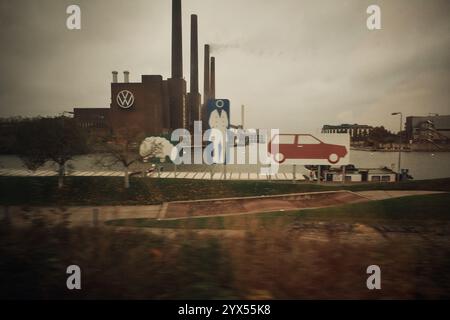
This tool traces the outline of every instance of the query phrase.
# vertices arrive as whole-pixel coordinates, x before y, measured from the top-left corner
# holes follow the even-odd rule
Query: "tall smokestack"
[[[197,15],[191,15],[191,55],[190,59],[191,59],[190,82],[190,93],[199,93],[199,88],[198,65],[198,20]]]
[[[197,15],[191,15],[191,48],[190,63],[191,61],[190,70],[190,91],[188,95],[188,110],[187,115],[188,119],[189,127],[192,131],[194,128],[194,121],[201,120],[201,96],[199,92],[198,54],[198,19]]]
[[[129,76],[130,72],[129,71],[125,71],[123,72],[124,74],[124,83],[129,83]]]
[[[172,79],[182,79],[183,77],[182,38],[182,21],[181,0],[172,0]]]
[[[210,92],[209,94],[211,99],[215,99],[215,57],[211,57],[211,62],[210,79]]]
[[[210,88],[210,46],[206,43],[204,50],[204,103],[206,107],[206,105],[209,98]]]

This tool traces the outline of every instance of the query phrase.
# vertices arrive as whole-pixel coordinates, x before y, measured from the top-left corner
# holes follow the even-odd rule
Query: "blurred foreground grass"
[[[418,238],[397,239],[387,242],[341,242],[331,234],[327,235],[325,241],[314,241],[300,238],[295,234],[278,231],[248,231],[245,237],[233,239],[201,236],[188,231],[179,232],[174,238],[164,238],[146,233],[122,231],[106,228],[95,229],[91,228],[66,229],[62,226],[46,227],[36,225],[30,228],[13,229],[3,226],[0,235],[0,299],[237,299],[352,299],[371,298],[375,299],[406,298],[450,298],[450,248],[447,243],[435,242]],[[382,291],[369,291],[366,287],[366,268],[373,264],[380,265],[382,272]],[[82,290],[66,290],[66,267],[73,264],[79,265],[82,273]]]
[[[221,235],[203,235],[184,227],[163,236],[150,233],[144,228],[67,228],[65,224],[51,225],[30,216],[32,227],[14,228],[5,223],[0,224],[0,299],[236,299],[389,299],[393,298],[412,299],[450,298],[450,249],[448,232],[434,234],[425,232],[398,234],[389,234],[387,240],[378,234],[353,233],[352,228],[341,233],[328,228],[292,229],[296,224],[326,222],[333,227],[333,223],[349,224],[362,223],[379,223],[407,225],[437,225],[443,230],[448,229],[448,194],[404,198],[289,213],[275,213],[221,218],[223,228],[245,229],[241,237],[229,237]],[[66,289],[66,267],[73,264],[80,265],[82,272],[82,291],[70,291]],[[366,288],[366,268],[374,263],[382,269],[382,291],[371,291]],[[213,227],[214,223],[204,219],[192,219],[196,227]]]

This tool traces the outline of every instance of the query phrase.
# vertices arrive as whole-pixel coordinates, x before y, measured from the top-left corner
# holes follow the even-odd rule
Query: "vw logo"
[[[117,102],[119,106],[120,107],[124,109],[128,109],[132,107],[134,103],[134,94],[127,90],[122,90],[124,91],[120,91],[117,96]]]
[[[219,108],[223,108],[225,104],[223,100],[217,100],[216,103],[216,107]]]

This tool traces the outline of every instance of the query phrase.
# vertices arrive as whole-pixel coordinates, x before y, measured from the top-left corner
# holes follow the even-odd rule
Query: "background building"
[[[352,139],[353,138],[369,135],[373,128],[372,126],[355,124],[342,124],[340,125],[324,125],[322,129],[322,133],[349,133]]]
[[[75,108],[73,113],[76,120],[79,126],[85,130],[90,133],[97,133],[106,134],[110,133],[111,128],[110,121],[110,108]]]
[[[450,142],[450,115],[434,115],[432,116],[410,116],[406,118],[406,134],[408,140],[417,141],[429,141],[429,140],[437,142]]]

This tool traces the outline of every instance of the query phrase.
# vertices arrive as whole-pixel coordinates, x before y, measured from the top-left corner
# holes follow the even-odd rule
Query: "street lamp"
[[[402,138],[401,134],[403,122],[403,116],[402,112],[395,112],[390,115],[396,116],[394,115],[400,115],[400,122],[399,139],[399,147],[398,164],[398,169],[399,179],[400,181],[401,167],[401,158]]]

